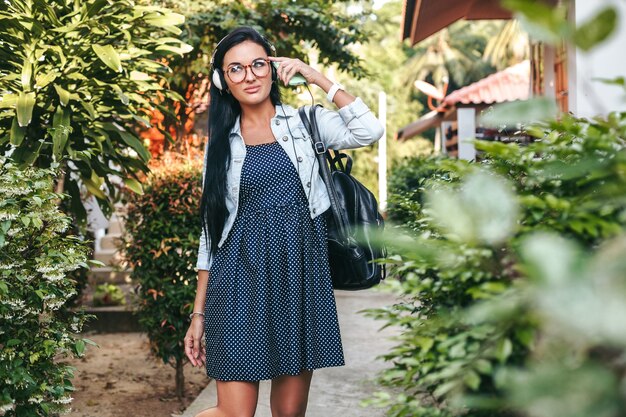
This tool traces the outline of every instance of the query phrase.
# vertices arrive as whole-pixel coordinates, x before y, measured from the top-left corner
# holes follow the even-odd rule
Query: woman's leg
[[[270,406],[273,417],[304,417],[307,408],[308,396],[313,371],[302,371],[301,375],[295,376],[285,375],[273,379],[271,385]]]
[[[195,417],[253,417],[255,413],[257,405],[259,384],[258,382],[230,381],[216,381],[217,395],[218,405],[198,413]]]

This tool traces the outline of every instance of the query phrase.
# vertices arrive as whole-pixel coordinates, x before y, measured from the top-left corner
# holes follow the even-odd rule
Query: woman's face
[[[255,105],[261,103],[269,97],[272,84],[271,68],[266,51],[262,46],[252,41],[245,41],[228,50],[225,54],[222,67],[224,72],[226,84],[232,95],[243,105]]]

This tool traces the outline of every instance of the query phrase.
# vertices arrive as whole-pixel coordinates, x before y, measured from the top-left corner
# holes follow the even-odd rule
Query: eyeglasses
[[[262,78],[267,76],[270,72],[270,64],[269,60],[260,58],[255,60],[251,64],[247,65],[236,64],[231,66],[227,68],[226,73],[231,82],[235,84],[238,84],[244,81],[247,75],[247,68],[249,68],[254,76],[258,78]]]

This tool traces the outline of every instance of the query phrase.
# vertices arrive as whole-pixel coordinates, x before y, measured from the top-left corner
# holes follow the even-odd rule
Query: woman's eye
[[[257,61],[256,61],[252,64],[254,68],[261,68],[267,65],[265,61],[261,60]]]
[[[229,68],[229,72],[232,74],[240,73],[243,69],[243,67],[241,66],[233,66]]]

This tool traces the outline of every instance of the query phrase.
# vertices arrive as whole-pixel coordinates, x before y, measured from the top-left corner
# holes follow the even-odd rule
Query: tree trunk
[[[184,396],[184,364],[182,359],[176,359],[176,373],[175,377],[176,383],[176,394],[179,401],[182,401]]]

